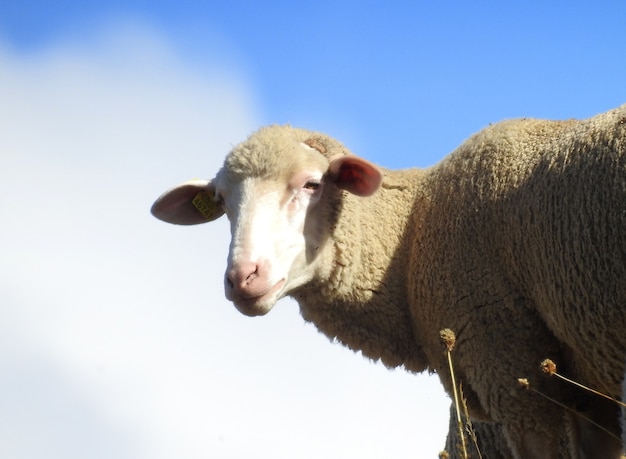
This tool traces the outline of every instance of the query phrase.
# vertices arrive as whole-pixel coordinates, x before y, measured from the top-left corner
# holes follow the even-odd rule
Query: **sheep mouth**
[[[285,283],[285,279],[283,278],[263,294],[251,297],[241,297],[233,298],[232,301],[238,310],[243,314],[247,316],[259,316],[267,314],[272,308],[278,299],[282,297],[282,293]]]

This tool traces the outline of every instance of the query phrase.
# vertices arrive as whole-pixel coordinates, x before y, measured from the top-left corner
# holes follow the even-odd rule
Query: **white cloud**
[[[328,342],[301,320],[292,301],[284,301],[267,317],[255,320],[243,317],[222,298],[222,275],[228,240],[225,221],[197,228],[178,228],[155,221],[147,212],[153,199],[165,188],[195,175],[209,176],[218,168],[226,151],[258,125],[253,93],[236,68],[214,63],[215,73],[204,75],[186,65],[158,33],[126,24],[94,35],[83,43],[67,43],[25,56],[0,45],[0,211],[3,215],[0,236],[0,456],[22,458],[266,458],[433,457],[443,444],[447,407],[435,380],[388,371]]]

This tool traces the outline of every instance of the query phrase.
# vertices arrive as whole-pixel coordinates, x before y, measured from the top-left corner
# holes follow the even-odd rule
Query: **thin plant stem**
[[[541,396],[564,409],[577,416],[585,420],[599,429],[621,442],[621,438],[620,438],[605,428],[582,414],[574,410],[558,401],[539,391],[531,387],[527,379],[523,378],[518,380],[518,381],[523,388]]]
[[[447,356],[452,382],[456,414],[457,414],[457,425],[460,436],[463,458],[467,459],[469,458],[467,450],[460,408],[454,371],[451,354],[451,352],[454,348],[456,339],[455,334],[451,329],[444,329],[440,331],[440,338],[445,342]]]

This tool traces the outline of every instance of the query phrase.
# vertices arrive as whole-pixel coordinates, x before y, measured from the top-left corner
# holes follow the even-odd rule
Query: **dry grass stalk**
[[[556,363],[549,359],[545,359],[545,360],[541,362],[541,367],[543,372],[551,376],[555,376],[566,382],[576,386],[597,395],[612,401],[622,407],[626,407],[626,403],[616,399],[601,392],[595,390],[575,381],[568,378],[558,373]]]
[[[466,422],[466,430],[471,438],[475,448],[478,455],[478,459],[483,459],[478,443],[477,437],[470,418],[467,405],[466,399],[463,394],[462,386],[463,385],[459,384],[459,389],[460,397],[462,402],[464,414]]]
[[[452,381],[455,409],[457,416],[457,423],[461,444],[461,454],[464,459],[469,459],[467,451],[466,443],[460,409],[459,400],[452,361],[451,353],[454,348],[456,341],[455,333],[449,329],[444,329],[440,331],[440,336],[446,347],[446,352]]]
[[[530,391],[545,398],[551,402],[566,410],[575,415],[585,420],[599,429],[603,431],[612,437],[615,438],[621,442],[621,438],[620,438],[602,426],[587,417],[567,406],[543,393],[531,387],[530,383],[527,378],[519,378],[518,382],[523,389]]]

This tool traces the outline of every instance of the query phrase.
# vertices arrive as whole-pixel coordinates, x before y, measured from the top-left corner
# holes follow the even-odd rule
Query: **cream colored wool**
[[[403,366],[410,371],[436,371],[447,391],[453,389],[439,330],[450,327],[458,337],[454,353],[456,379],[461,382],[473,419],[498,422],[515,458],[559,458],[559,437],[566,427],[573,424],[571,442],[583,457],[619,457],[620,444],[575,418],[542,396],[519,388],[517,378],[528,378],[531,387],[596,420],[619,437],[619,409],[540,373],[539,363],[548,357],[556,362],[562,374],[619,398],[626,352],[626,118],[626,105],[586,120],[551,121],[524,118],[496,123],[473,136],[437,165],[427,169],[385,170],[381,190],[364,199],[328,185],[307,229],[317,239],[307,256],[316,267],[314,280],[288,293],[298,301],[303,316],[326,335],[390,367]],[[288,172],[281,167],[303,141],[323,154],[323,160],[350,153],[340,143],[324,135],[282,125],[262,129],[228,155],[222,172],[234,176],[281,177]]]

